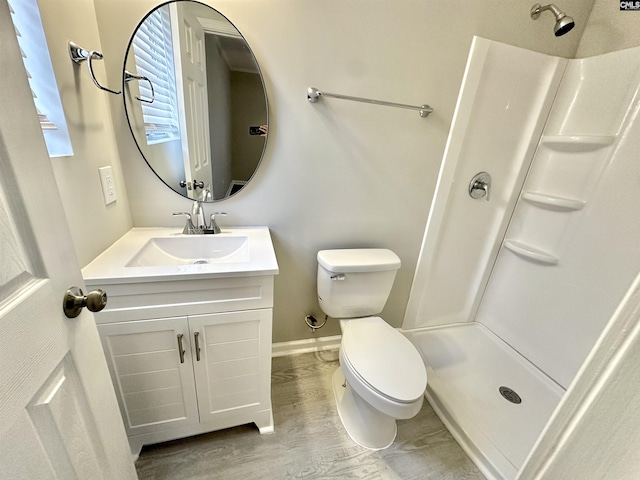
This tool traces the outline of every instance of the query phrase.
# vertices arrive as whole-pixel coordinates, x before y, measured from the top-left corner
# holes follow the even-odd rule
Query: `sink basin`
[[[189,280],[262,275],[276,275],[279,270],[268,227],[255,227],[225,227],[221,234],[209,235],[184,235],[179,228],[133,228],[81,270],[87,284],[115,284],[157,281]]]
[[[247,236],[199,235],[195,236],[150,238],[125,266],[129,267],[162,266],[222,263],[249,262],[249,244]]]

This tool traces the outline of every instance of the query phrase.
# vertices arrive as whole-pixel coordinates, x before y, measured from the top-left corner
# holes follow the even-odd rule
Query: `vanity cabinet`
[[[104,288],[110,297],[107,306],[96,318],[98,329],[132,450],[135,454],[144,445],[254,422],[263,434],[273,432],[270,386],[273,290],[273,276],[256,276],[213,279],[102,285],[90,285],[90,288]]]

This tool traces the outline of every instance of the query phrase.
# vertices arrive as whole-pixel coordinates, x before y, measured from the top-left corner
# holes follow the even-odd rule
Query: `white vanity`
[[[107,307],[95,317],[133,454],[139,452],[143,445],[179,438],[248,423],[255,423],[262,434],[274,432],[270,388],[272,330],[273,280],[278,268],[268,228],[264,227],[226,228],[218,235],[183,235],[180,230],[167,228],[134,228],[82,270],[88,289],[104,289],[108,295]]]

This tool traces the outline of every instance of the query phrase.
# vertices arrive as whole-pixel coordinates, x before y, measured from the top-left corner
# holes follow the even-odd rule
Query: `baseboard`
[[[341,339],[341,335],[335,335],[302,340],[276,343],[272,344],[272,356],[277,357],[305,353],[339,349]]]

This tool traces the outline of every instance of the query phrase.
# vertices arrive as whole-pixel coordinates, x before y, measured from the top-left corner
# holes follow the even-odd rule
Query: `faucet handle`
[[[484,197],[486,201],[490,201],[491,176],[486,172],[480,172],[472,178],[468,188],[469,195],[474,199],[479,199]]]
[[[192,223],[191,214],[187,212],[175,212],[174,211],[173,216],[185,216],[187,217],[185,226],[182,233],[185,234],[190,235],[194,233],[196,229]]]
[[[221,233],[220,227],[216,224],[215,217],[218,216],[225,216],[228,214],[225,212],[215,212],[210,215],[211,223],[210,230],[215,234]]]

